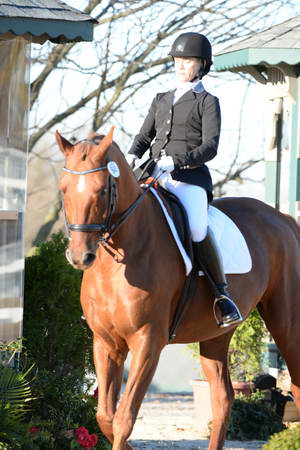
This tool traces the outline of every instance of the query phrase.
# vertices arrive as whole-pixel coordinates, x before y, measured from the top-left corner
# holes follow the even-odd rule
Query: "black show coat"
[[[164,93],[157,94],[152,103],[148,113],[139,132],[135,137],[129,153],[134,154],[140,158],[150,147],[150,155],[152,159],[159,158],[163,151],[168,155],[172,156],[175,168],[171,175],[173,179],[205,188],[211,200],[212,196],[212,178],[205,163],[213,158],[217,153],[220,133],[221,117],[218,98],[205,91],[199,93],[192,90],[188,91],[173,104],[174,90]]]

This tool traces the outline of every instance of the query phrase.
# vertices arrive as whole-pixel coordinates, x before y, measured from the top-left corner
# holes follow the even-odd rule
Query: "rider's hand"
[[[157,161],[157,165],[159,169],[163,172],[165,172],[169,173],[173,171],[175,167],[174,164],[173,158],[170,156],[164,155]]]
[[[131,168],[131,169],[135,169],[134,168],[136,164],[138,159],[139,159],[136,155],[128,153],[125,156],[127,162]]]

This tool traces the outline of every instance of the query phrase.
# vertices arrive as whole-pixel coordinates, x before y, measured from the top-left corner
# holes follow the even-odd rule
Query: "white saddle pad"
[[[241,232],[233,221],[224,213],[215,207],[210,205],[208,209],[208,226],[213,232],[218,246],[222,255],[224,268],[226,274],[237,274],[246,273],[250,271],[252,267],[252,262],[250,253],[246,242]],[[180,240],[172,218],[169,214],[163,202],[153,187],[151,191],[158,201],[162,209],[183,259],[186,269],[186,275],[188,275],[192,268],[192,263],[183,246]],[[199,275],[203,275],[203,273],[199,271]]]

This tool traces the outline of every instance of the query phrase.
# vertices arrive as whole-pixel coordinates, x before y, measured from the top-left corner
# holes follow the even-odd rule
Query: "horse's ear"
[[[63,154],[67,155],[66,156],[72,151],[73,147],[74,147],[72,143],[71,143],[66,139],[62,136],[60,134],[56,129],[55,137],[58,145]]]
[[[111,145],[113,141],[113,138],[114,126],[112,126],[109,131],[107,135],[102,139],[98,145],[98,150],[100,150],[102,154],[106,152],[109,148]]]

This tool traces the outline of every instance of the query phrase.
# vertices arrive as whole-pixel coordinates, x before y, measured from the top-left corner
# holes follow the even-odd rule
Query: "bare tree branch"
[[[224,186],[230,181],[242,181],[242,174],[246,171],[251,168],[256,164],[262,161],[263,157],[255,159],[251,159],[246,162],[242,163],[233,170],[230,170],[232,171],[226,173],[218,182],[214,183],[214,190],[217,196],[220,197],[224,195],[223,191],[222,191]]]
[[[95,43],[82,45],[75,43],[56,45],[33,46],[32,65],[36,76],[31,85],[31,133],[29,147],[36,154],[39,140],[58,125],[72,131],[84,125],[96,131],[111,119],[121,122],[120,117],[128,111],[128,102],[134,102],[136,97],[155,81],[171,72],[172,61],[167,52],[176,34],[186,31],[198,31],[207,35],[213,44],[220,44],[232,39],[240,38],[271,25],[281,12],[285,13],[288,7],[292,14],[293,6],[297,7],[297,2],[293,0],[236,0],[234,8],[228,0],[203,0],[199,2],[192,0],[86,0],[84,12],[93,16],[100,22],[95,28]],[[240,164],[237,152],[229,168],[215,186],[216,191],[222,193],[222,186],[229,181],[242,177],[243,173],[260,160],[255,158]],[[57,199],[52,211],[48,211],[42,228],[36,235],[35,242],[46,237],[57,219],[60,206]],[[125,125],[121,125],[124,135],[131,135]],[[75,87],[71,93],[66,87],[68,83]],[[241,134],[238,138],[239,145]]]

